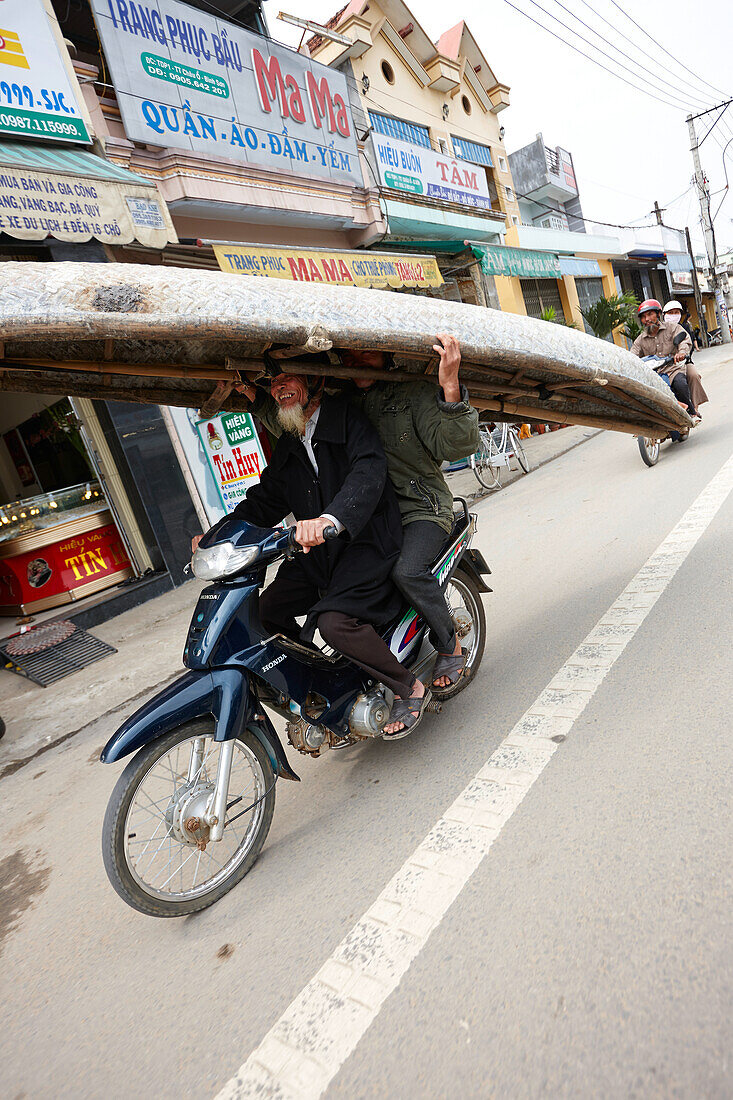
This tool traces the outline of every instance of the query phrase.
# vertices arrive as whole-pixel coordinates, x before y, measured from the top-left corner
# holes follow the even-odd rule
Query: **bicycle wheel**
[[[496,446],[488,429],[480,428],[481,445],[479,451],[471,457],[471,467],[480,485],[489,490],[496,490],[501,488],[499,470],[491,461],[496,454]]]
[[[530,472],[530,465],[524,449],[519,437],[519,433],[513,428],[509,428],[509,434],[510,446],[513,451],[521,469],[525,474]]]

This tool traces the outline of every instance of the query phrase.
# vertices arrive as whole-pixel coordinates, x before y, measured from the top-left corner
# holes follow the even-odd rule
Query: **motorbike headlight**
[[[249,565],[258,557],[259,547],[255,546],[248,546],[236,548],[232,542],[224,542],[208,548],[198,548],[193,555],[192,564],[192,571],[197,578],[204,580],[213,580],[232,575],[240,571]]]

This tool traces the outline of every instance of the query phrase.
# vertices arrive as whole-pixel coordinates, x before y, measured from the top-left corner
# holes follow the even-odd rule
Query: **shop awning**
[[[294,249],[283,246],[265,246],[215,241],[200,241],[212,246],[221,270],[228,273],[265,277],[301,282],[376,288],[391,288],[440,287],[443,282],[435,257],[430,255],[389,253],[363,250]]]
[[[485,274],[531,278],[542,278],[559,279],[562,274],[558,255],[554,253],[535,251],[507,246],[491,245],[471,242],[471,247],[475,255],[481,262],[482,269]]]
[[[562,256],[562,254],[559,258],[560,271],[563,276],[587,277],[602,278],[602,273],[598,261],[593,259]]]
[[[445,209],[387,199],[385,205],[391,237],[456,240],[469,238],[480,241],[498,241],[505,228],[505,216],[499,212],[489,212],[482,216]]]
[[[163,248],[168,243],[176,243],[177,237],[168,210],[154,183],[87,151],[49,148],[8,142],[0,144],[0,231],[18,239],[38,241],[50,236],[65,242],[85,242],[94,238],[105,244],[128,244],[135,240],[148,247]]]

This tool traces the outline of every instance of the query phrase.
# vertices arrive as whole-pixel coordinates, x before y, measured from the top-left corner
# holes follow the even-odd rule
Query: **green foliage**
[[[575,328],[576,326],[574,322],[568,321],[562,316],[559,315],[553,306],[548,306],[542,310],[541,317],[542,320],[562,326]]]
[[[634,322],[638,323],[636,316],[636,311],[638,304],[636,297],[631,293],[625,293],[620,296],[603,297],[586,310],[581,310],[582,315],[596,337],[604,340],[622,325],[628,325]]]
[[[643,329],[636,315],[632,314],[628,318],[624,326],[623,333],[632,343],[641,333]]]

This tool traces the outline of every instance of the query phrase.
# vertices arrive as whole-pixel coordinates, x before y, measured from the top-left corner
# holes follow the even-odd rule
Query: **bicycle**
[[[481,444],[479,449],[471,458],[471,467],[478,481],[484,488],[495,491],[502,487],[501,480],[502,471],[510,468],[511,459],[516,458],[519,468],[525,473],[530,472],[530,465],[516,429],[513,425],[505,423],[499,425],[479,424]]]

